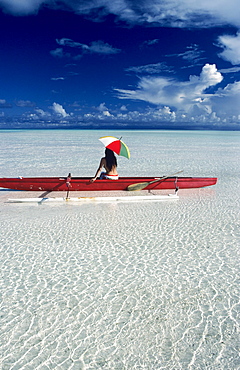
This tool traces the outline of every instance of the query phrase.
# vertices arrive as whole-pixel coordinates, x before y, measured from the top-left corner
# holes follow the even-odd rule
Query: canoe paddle
[[[129,185],[127,188],[128,191],[137,191],[142,190],[148,186],[149,185],[153,183],[161,181],[167,178],[172,177],[184,171],[182,170],[170,175],[166,176],[147,182],[143,182]]]

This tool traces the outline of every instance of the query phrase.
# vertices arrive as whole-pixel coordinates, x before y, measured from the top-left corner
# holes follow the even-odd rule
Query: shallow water
[[[130,161],[119,157],[119,169],[122,175],[164,175],[184,168],[184,176],[210,176],[219,178],[218,184],[210,188],[179,191],[180,200],[172,202],[153,202],[77,204],[11,204],[6,202],[8,198],[21,197],[23,193],[0,191],[2,297],[0,334],[3,369],[212,369],[239,369],[239,363],[239,205],[239,152],[240,132],[216,132],[126,131],[113,133],[122,137],[130,147],[132,156]],[[100,143],[95,143],[98,137],[107,133],[97,131],[24,131],[20,132],[0,132],[1,148],[0,176],[66,175],[70,171],[74,175],[93,176],[103,149]]]

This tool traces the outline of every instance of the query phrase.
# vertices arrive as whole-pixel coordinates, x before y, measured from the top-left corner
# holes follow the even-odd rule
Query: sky
[[[61,0],[0,0],[0,128],[117,128],[207,129],[240,130],[240,11],[239,0]]]

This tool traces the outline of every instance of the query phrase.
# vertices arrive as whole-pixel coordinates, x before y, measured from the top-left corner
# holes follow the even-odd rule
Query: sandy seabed
[[[239,276],[240,246],[240,210],[239,133],[225,132],[139,132],[118,133],[131,148],[131,162],[119,159],[119,166],[124,175],[164,175],[184,168],[184,176],[218,177],[218,184],[206,189],[179,190],[179,200],[162,202],[63,203],[27,204],[8,203],[8,198],[33,197],[41,194],[0,190],[0,261],[1,265],[0,338],[0,370],[99,370],[236,370],[240,368],[239,343],[240,281]],[[1,132],[0,176],[51,176],[72,173],[88,176],[90,167],[95,171],[102,147],[93,152],[93,143],[105,133],[73,131],[33,131]],[[65,196],[62,192],[50,196]],[[85,157],[90,152],[92,159]]]
[[[1,206],[6,218],[1,223],[1,270],[2,274],[1,335],[2,369],[231,369],[239,369],[239,334],[238,330],[239,310],[239,248],[237,244],[238,230],[233,222],[236,210],[223,214],[223,208],[216,208],[215,192],[209,189],[179,191],[180,198],[177,202],[69,204],[47,204],[41,205],[11,204],[4,202],[10,197],[30,196],[34,193],[4,192],[1,198]]]

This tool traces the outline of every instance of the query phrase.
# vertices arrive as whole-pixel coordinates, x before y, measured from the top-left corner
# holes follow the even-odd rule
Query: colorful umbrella
[[[109,136],[104,136],[106,137],[101,137],[99,140],[103,143],[105,147],[111,150],[117,154],[121,156],[123,156],[129,159],[130,157],[130,152],[126,144],[124,143],[119,139],[115,137]]]

